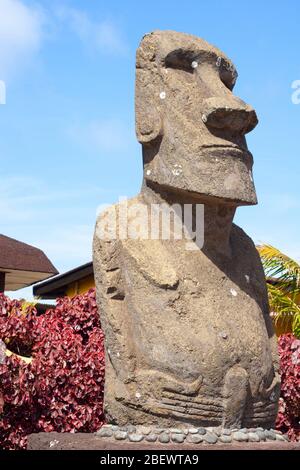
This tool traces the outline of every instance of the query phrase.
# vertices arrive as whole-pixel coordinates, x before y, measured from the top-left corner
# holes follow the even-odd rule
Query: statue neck
[[[178,192],[150,185],[144,182],[140,194],[143,200],[147,205],[154,204],[166,204],[170,206],[176,204],[182,206],[182,215],[184,211],[183,205],[188,204],[194,205],[199,204],[204,206],[204,244],[201,250],[209,256],[220,253],[230,257],[231,253],[230,236],[232,228],[232,224],[236,209],[236,206],[230,205],[223,202],[218,203],[204,196],[191,194],[183,192]]]

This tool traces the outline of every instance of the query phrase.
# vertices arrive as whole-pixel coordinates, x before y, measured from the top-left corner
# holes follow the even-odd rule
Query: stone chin
[[[213,148],[202,148],[200,153],[183,157],[176,152],[170,159],[160,158],[159,154],[150,162],[145,165],[144,172],[144,176],[148,184],[152,184],[165,190],[184,193],[187,197],[192,196],[200,202],[207,203],[227,204],[235,206],[252,205],[257,205],[257,198],[252,173],[253,159],[252,155],[249,151],[236,148],[217,147]]]

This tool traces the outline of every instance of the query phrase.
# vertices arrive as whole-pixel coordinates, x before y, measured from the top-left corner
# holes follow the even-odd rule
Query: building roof
[[[37,248],[1,234],[0,235],[0,272],[5,272],[5,290],[9,290],[13,291],[25,287],[52,276],[58,274],[57,270],[44,253],[44,252]]]
[[[33,294],[43,299],[54,299],[66,295],[66,289],[71,283],[79,281],[86,277],[94,274],[93,265],[92,261],[64,273],[56,276],[50,279],[40,283],[34,286],[33,290]]]

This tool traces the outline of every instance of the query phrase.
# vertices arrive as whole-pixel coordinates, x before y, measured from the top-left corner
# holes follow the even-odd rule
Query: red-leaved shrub
[[[100,428],[104,421],[103,409],[104,361],[104,344],[95,297],[95,290],[91,289],[88,293],[72,298],[58,299],[56,308],[49,310],[42,316],[38,316],[35,308],[29,305],[25,306],[0,294],[0,339],[16,354],[32,356],[32,362],[27,364],[14,355],[5,358],[4,364],[0,346],[0,448],[9,449],[20,449],[26,447],[27,435],[34,432],[48,431],[69,432],[93,432]],[[291,440],[300,440],[300,341],[290,334],[279,337],[279,350],[281,362],[282,385],[279,412],[276,425],[283,432],[288,434]],[[2,413],[2,400],[4,404]]]
[[[300,440],[300,340],[296,338],[291,334],[286,334],[279,337],[279,350],[280,358],[281,378],[282,382],[281,387],[281,395],[279,407],[279,411],[276,424],[277,429],[287,434],[292,441]]]
[[[88,293],[71,298],[58,299],[56,308],[49,310],[42,316],[38,316],[35,308],[29,305],[25,308],[17,301],[13,301],[0,294],[0,339],[7,344],[9,349],[20,355],[26,355],[30,351],[32,362],[28,364],[13,355],[6,358],[0,369],[0,393],[3,397],[4,403],[3,411],[0,415],[0,448],[9,449],[26,448],[26,437],[29,433],[45,431],[72,432],[92,432],[100,428],[103,422],[104,348],[103,339],[95,296],[95,290],[91,289]]]

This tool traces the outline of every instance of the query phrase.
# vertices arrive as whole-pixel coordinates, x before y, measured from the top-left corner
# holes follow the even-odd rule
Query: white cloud
[[[53,38],[53,30],[55,37],[60,27],[65,35],[67,29],[77,36],[89,52],[99,52],[103,54],[112,54],[123,55],[127,53],[128,47],[120,29],[113,21],[105,19],[99,20],[94,20],[83,10],[62,6],[56,8],[49,5],[48,9],[43,9],[38,2],[31,6],[24,0],[0,0],[0,80],[6,81],[16,74],[36,56],[45,39]]]
[[[40,48],[42,40],[42,33],[43,15],[40,9],[36,7],[31,7],[19,0],[0,0],[0,78],[5,80],[22,67],[30,60]]]
[[[95,50],[104,53],[110,53],[124,55],[128,51],[128,47],[121,32],[115,23],[108,20],[96,21],[90,18],[88,14],[85,11],[64,6],[60,6],[56,11],[57,17],[67,25],[79,38],[89,50]]]
[[[67,129],[67,132],[73,141],[96,152],[106,152],[110,153],[122,151],[135,142],[134,131],[130,127],[126,126],[124,122],[117,119],[107,119],[105,120],[96,120],[83,124],[75,124]]]

